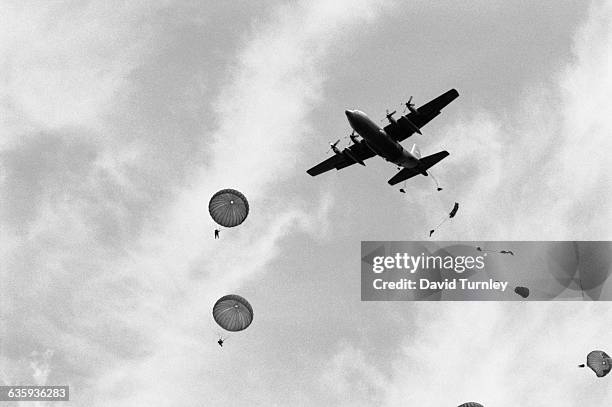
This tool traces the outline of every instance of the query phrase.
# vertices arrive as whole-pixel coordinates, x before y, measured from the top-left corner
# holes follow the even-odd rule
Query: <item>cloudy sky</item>
[[[3,1],[0,5],[0,373],[2,384],[70,384],[72,406],[454,406],[473,399],[488,407],[610,405],[611,383],[577,367],[591,349],[612,349],[611,308],[607,303],[429,303],[360,301],[360,240],[422,240],[456,200],[462,204],[459,215],[436,233],[438,240],[611,240],[612,192],[609,151],[612,147],[612,1],[426,1],[359,0],[284,2],[127,1]],[[326,157],[327,144],[350,133],[343,110],[357,108],[378,120],[413,94],[417,105],[455,87],[461,96],[406,146],[416,142],[425,155],[444,149],[452,153],[434,171],[445,191],[437,193],[427,177],[411,179],[405,196],[385,183],[396,170],[381,160],[312,178],[304,171]],[[254,323],[247,331],[232,335],[221,350],[210,311],[216,299],[229,292],[247,297],[255,309]],[[248,196],[252,212],[242,227],[222,231],[220,241],[211,239],[214,226],[206,207],[213,192],[229,186]]]

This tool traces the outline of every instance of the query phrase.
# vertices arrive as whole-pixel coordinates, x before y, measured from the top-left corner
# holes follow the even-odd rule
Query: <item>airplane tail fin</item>
[[[421,158],[421,154],[420,150],[416,144],[413,144],[413,146],[411,150],[411,154],[417,158],[419,159]]]

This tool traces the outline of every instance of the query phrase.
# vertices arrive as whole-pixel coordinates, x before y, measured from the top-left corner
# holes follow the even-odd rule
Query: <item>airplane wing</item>
[[[357,144],[354,144],[346,149],[340,154],[336,154],[308,170],[307,173],[313,176],[315,176],[333,169],[339,170],[361,161],[364,161],[376,155],[375,154],[363,141]]]
[[[394,185],[398,183],[413,177],[422,173],[449,155],[448,151],[442,151],[437,153],[424,157],[419,160],[419,166],[414,168],[404,168],[400,171],[387,182],[391,185]]]
[[[422,106],[418,108],[418,114],[410,113],[398,119],[395,124],[389,124],[384,128],[385,132],[399,142],[400,142],[411,136],[415,131],[415,126],[420,129],[438,115],[440,114],[441,110],[459,96],[457,90],[452,89],[441,95]]]

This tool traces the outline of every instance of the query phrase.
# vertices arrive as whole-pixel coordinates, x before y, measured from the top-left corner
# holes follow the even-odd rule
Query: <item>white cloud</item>
[[[146,23],[146,18],[164,5],[159,2],[153,7],[142,2],[89,2],[81,5],[67,2],[32,2],[10,1],[3,4],[3,11],[0,17],[0,53],[2,60],[0,76],[4,78],[0,95],[3,124],[14,135],[36,130],[86,124],[87,128],[98,127],[109,110],[120,89],[125,86],[128,75],[147,54],[146,46],[151,43],[152,29]]]
[[[591,9],[588,22],[576,36],[573,61],[547,84],[526,89],[522,105],[502,116],[487,112],[476,112],[471,116],[445,129],[446,137],[439,142],[449,147],[452,156],[439,171],[446,180],[462,205],[460,216],[455,220],[456,228],[446,228],[438,235],[438,239],[452,239],[460,229],[462,239],[537,239],[599,240],[610,236],[608,224],[612,216],[612,178],[608,175],[609,160],[606,152],[612,148],[612,126],[607,118],[612,106],[608,96],[612,91],[612,54],[610,47],[612,40],[610,3],[603,3]]]
[[[50,362],[52,358],[53,354],[53,350],[48,349],[41,354],[35,351],[31,353],[32,359],[29,366],[33,369],[33,374],[32,374],[35,384],[39,386],[43,386],[47,384],[47,380],[49,376],[51,369]]]
[[[349,344],[341,344],[340,349],[327,364],[321,376],[321,383],[324,387],[324,392],[329,393],[335,398],[334,405],[358,406],[370,406],[374,404],[379,404],[388,384],[387,380],[383,374],[376,369],[375,364],[367,362],[363,351]]]
[[[293,230],[324,231],[330,199],[325,196],[315,204],[275,197],[278,182],[290,178],[303,137],[308,131],[308,112],[320,97],[327,46],[343,37],[339,32],[372,19],[376,11],[369,1],[330,4],[321,0],[280,7],[269,22],[253,27],[216,102],[218,130],[212,135],[201,135],[215,140],[209,152],[212,158],[205,168],[189,168],[193,177],[186,187],[162,195],[175,198],[161,204],[138,200],[143,182],[134,181],[142,166],[148,166],[146,140],[122,139],[104,140],[117,94],[129,88],[125,75],[147,61],[139,44],[153,46],[147,24],[141,31],[141,9],[94,5],[72,10],[51,7],[31,16],[16,4],[12,15],[36,19],[29,49],[10,45],[2,51],[10,60],[11,85],[4,97],[12,103],[5,109],[19,126],[6,122],[4,127],[14,133],[43,129],[52,133],[48,143],[33,142],[24,149],[14,139],[2,147],[11,182],[3,185],[6,191],[24,192],[20,199],[12,198],[4,214],[21,213],[26,202],[35,202],[23,230],[19,229],[13,237],[6,228],[2,236],[8,252],[1,262],[11,291],[4,310],[22,308],[33,316],[31,325],[22,331],[14,313],[6,326],[12,331],[9,347],[24,338],[29,346],[53,347],[59,367],[53,371],[80,389],[73,400],[91,405],[195,405],[205,398],[225,398],[209,384],[201,385],[202,377],[211,377],[220,363],[214,339],[204,347],[202,337],[213,301],[264,271],[264,266],[278,254],[277,242]],[[213,224],[207,212],[208,199],[218,188],[235,187],[248,196],[252,212],[242,227],[222,231],[221,241],[212,240]],[[141,229],[130,229],[131,216],[139,217],[137,202],[147,214]],[[79,143],[80,131],[63,134],[67,127],[81,129],[99,145]],[[23,158],[33,161],[33,170],[19,165]],[[183,389],[184,400],[176,400],[177,389]],[[174,188],[161,182],[153,188]],[[17,182],[24,179],[32,181],[30,186]],[[202,392],[194,391],[196,378]],[[168,386],[176,389],[170,396]]]
[[[415,328],[420,333],[415,341],[406,340],[403,347],[403,356],[396,359],[391,380],[387,381],[385,388],[389,389],[384,406],[419,405],[456,405],[468,401],[477,401],[486,406],[502,407],[527,404],[537,406],[554,405],[559,406],[600,405],[610,392],[589,370],[578,369],[577,365],[585,360],[587,353],[599,344],[609,342],[611,337],[600,329],[603,319],[610,316],[604,304],[579,304],[572,303],[540,304],[501,304],[489,303],[486,308],[479,303],[454,303],[441,313],[434,309],[422,307]],[[595,313],[602,313],[601,319],[591,317]]]
[[[576,37],[574,59],[548,86],[527,90],[524,102],[515,113],[504,116],[481,111],[447,128],[441,144],[454,147],[445,172],[453,181],[452,192],[461,191],[462,210],[453,227],[440,231],[438,239],[544,239],[593,240],[610,238],[612,188],[607,153],[612,147],[612,126],[607,114],[612,108],[608,95],[612,94],[612,2],[592,6],[587,22]],[[370,403],[384,406],[425,405],[452,406],[474,400],[486,406],[508,407],[519,405],[547,406],[606,405],[611,394],[607,381],[597,378],[590,370],[576,368],[592,349],[605,349],[612,341],[612,337],[604,328],[611,315],[606,303],[454,303],[414,304],[410,312],[418,317],[412,328],[416,334],[403,340],[401,356],[394,358],[389,376],[376,386],[385,389],[384,403],[370,397]],[[359,368],[365,373],[381,368],[372,357]],[[356,378],[349,384],[354,385],[363,379]]]
[[[44,193],[27,195],[19,204],[35,201],[39,206],[25,236],[2,230],[2,265],[12,298],[2,297],[2,311],[21,309],[33,315],[27,328],[10,321],[10,328],[19,328],[2,351],[20,353],[23,348],[55,349],[52,376],[78,386],[73,403],[92,405],[220,405],[250,397],[250,405],[271,405],[273,389],[261,371],[239,372],[245,388],[229,385],[254,350],[252,335],[235,335],[245,345],[221,353],[210,335],[209,309],[216,298],[261,275],[279,252],[280,243],[295,230],[314,234],[326,230],[331,196],[307,203],[275,193],[298,170],[296,160],[309,132],[309,112],[322,98],[325,63],[337,43],[350,47],[350,33],[375,18],[382,5],[376,2],[317,2],[289,4],[278,9],[271,20],[252,26],[214,104],[216,130],[200,137],[214,140],[207,151],[211,158],[203,168],[189,162],[189,179],[179,186],[146,175],[145,166],[159,166],[171,171],[182,164],[172,153],[161,162],[150,162],[147,133],[105,140],[116,94],[126,89],[125,72],[148,62],[139,48],[105,50],[103,37],[112,32],[109,43],[121,45],[137,38],[150,48],[149,28],[139,31],[141,9],[92,4],[71,13],[48,31],[35,27],[32,49],[5,48],[3,54],[27,66],[3,95],[4,127],[11,134],[47,128],[82,127],[90,137],[108,144],[85,159],[56,162],[53,155],[39,167]],[[534,230],[550,226],[573,210],[556,198],[575,200],[599,185],[589,178],[594,165],[564,167],[577,150],[579,158],[604,161],[599,152],[609,145],[605,121],[589,115],[590,92],[597,92],[597,101],[604,104],[609,81],[593,82],[579,77],[597,74],[608,79],[609,67],[609,21],[601,9],[592,11],[593,28],[588,24],[573,67],[560,77],[568,94],[534,92],[524,112],[525,126],[508,127],[503,119],[487,112],[455,127],[444,144],[466,147],[465,151],[454,151],[447,171],[469,180],[470,185],[457,185],[491,203],[484,218],[481,206],[462,201],[461,230],[472,230],[461,238],[534,238]],[[434,387],[440,374],[434,367],[424,367],[433,355],[440,355],[452,393],[460,402],[473,398],[476,382],[488,384],[500,406],[509,372],[492,376],[479,360],[504,367],[512,362],[506,352],[489,354],[484,347],[496,338],[495,323],[520,308],[495,305],[487,314],[453,303],[458,310],[436,315],[424,314],[419,325],[420,340],[404,342],[406,362],[400,359],[390,379],[363,349],[348,347],[329,363],[323,391],[355,391],[355,401],[368,405],[369,396],[396,405],[445,393]],[[603,324],[604,311],[591,307],[564,321],[562,308],[549,307],[529,315],[529,324],[517,322],[499,330],[503,337],[513,336],[516,346],[532,345],[527,330],[549,325],[548,317],[558,323],[547,335],[557,334],[559,340],[541,339],[528,354],[561,352],[568,330],[573,332],[572,367],[594,341],[593,329]],[[252,213],[242,227],[222,231],[222,239],[214,242],[207,209],[208,199],[218,188],[234,187],[248,195]],[[556,98],[586,121],[592,120],[597,125],[580,127],[548,105]],[[556,157],[541,168],[547,174],[538,179],[523,160],[535,161],[551,150]],[[608,231],[594,220],[583,223],[593,234],[577,231],[575,236],[605,236]],[[537,236],[566,237],[573,222]],[[63,159],[80,147],[70,140],[60,146]],[[590,312],[603,318],[577,324],[576,334],[568,321],[589,317]],[[463,360],[455,350],[476,344],[484,355],[472,350]],[[148,187],[161,190],[159,203],[143,191]],[[63,55],[67,61],[60,70],[51,64]],[[265,330],[257,316],[252,333]],[[32,17],[33,21],[48,21],[44,11]],[[355,383],[370,383],[369,391],[359,391]],[[20,375],[13,366],[4,382]],[[1,147],[11,155],[15,139]],[[599,52],[583,54],[587,43]],[[552,388],[572,385],[565,378]],[[132,228],[133,219],[142,217],[142,224]],[[465,371],[470,368],[475,372],[473,383]],[[470,324],[481,330],[475,340]],[[500,226],[491,226],[491,219],[503,220]],[[602,193],[604,203],[609,200],[609,189]],[[589,213],[607,214],[595,206]],[[38,98],[41,88],[51,92]],[[108,61],[109,71],[99,71]],[[16,5],[11,16],[20,15]]]

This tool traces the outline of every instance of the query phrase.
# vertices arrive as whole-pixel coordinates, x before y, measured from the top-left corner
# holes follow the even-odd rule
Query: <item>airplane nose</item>
[[[351,110],[345,110],[345,114],[349,120],[350,118],[351,120],[353,113]]]

